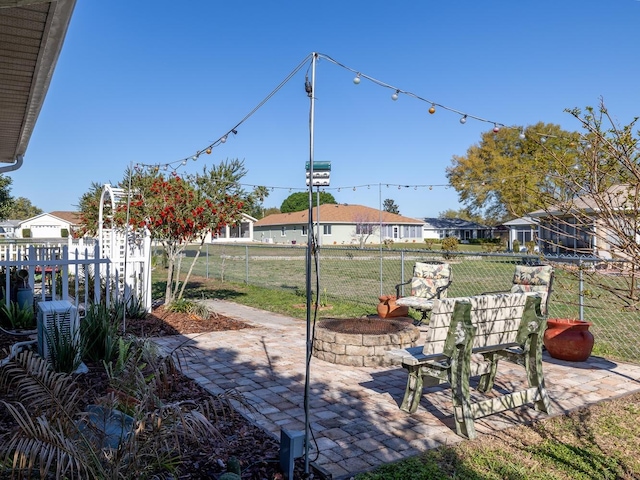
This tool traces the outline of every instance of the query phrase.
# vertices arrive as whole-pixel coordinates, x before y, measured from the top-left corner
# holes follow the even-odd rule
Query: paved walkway
[[[463,439],[456,435],[452,420],[450,390],[440,387],[427,388],[416,414],[409,415],[398,408],[404,394],[407,377],[406,371],[398,367],[351,367],[333,364],[313,358],[310,365],[310,424],[315,440],[309,454],[309,460],[336,479],[347,478],[356,473],[390,462],[416,455],[425,450],[459,442]],[[187,352],[184,372],[214,394],[233,388],[242,392],[258,410],[250,416],[256,423],[279,439],[281,429],[304,431],[304,397],[306,342],[306,325],[304,321],[216,299],[209,304],[218,313],[245,321],[256,328],[234,331],[214,332],[193,337],[192,344],[196,347]],[[551,359],[545,352],[544,367],[546,383],[555,413],[559,414],[576,408],[640,390],[640,365],[621,364],[594,357],[583,363],[572,363]],[[475,421],[479,435],[548,416],[527,406]],[[495,388],[516,386],[524,380],[522,368],[501,362]],[[160,344],[170,348],[184,341],[184,337],[167,337],[159,340]]]

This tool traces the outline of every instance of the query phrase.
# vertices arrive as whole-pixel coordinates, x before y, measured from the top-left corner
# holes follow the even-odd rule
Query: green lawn
[[[503,291],[510,288],[515,264],[523,260],[522,256],[485,254],[480,246],[464,245],[465,251],[446,259],[437,247],[429,251],[419,244],[400,244],[404,250],[371,248],[364,249],[337,247],[324,247],[320,250],[317,266],[313,262],[314,296],[320,297],[320,303],[333,304],[332,314],[338,316],[374,313],[379,294],[395,294],[395,285],[410,278],[413,265],[418,260],[446,260],[452,264],[453,282],[448,292],[448,296],[469,296],[491,291]],[[306,250],[305,246],[229,245],[207,245],[193,271],[198,276],[222,281],[227,285],[239,286],[245,290],[241,297],[289,315],[297,316],[301,313],[290,304],[305,303],[306,285]],[[632,309],[624,309],[616,294],[629,288],[626,277],[604,274],[597,271],[584,271],[582,284],[583,304],[580,308],[580,283],[575,265],[568,263],[556,264],[556,274],[550,302],[549,315],[555,318],[580,318],[581,310],[584,319],[593,323],[591,330],[596,338],[594,353],[612,359],[636,362],[640,355],[640,316]],[[182,269],[186,270],[195,251],[190,250],[182,261]],[[319,292],[315,285],[315,273],[319,277]],[[248,285],[259,289],[253,291]]]
[[[640,413],[640,393],[575,411],[568,415],[555,417],[526,426],[521,426],[453,446],[436,449],[406,460],[388,464],[370,473],[358,475],[355,480],[456,479],[482,480],[503,479],[515,480],[572,479],[640,479],[640,424],[637,420]],[[304,269],[304,260],[274,258],[270,262],[251,260],[251,271],[256,273],[266,266],[271,273],[269,288],[239,282],[200,277],[194,279],[188,290],[190,297],[225,299],[298,318],[302,321],[306,318],[305,289],[292,279],[291,262],[295,262],[295,270]],[[465,295],[482,290],[489,290],[508,282],[513,270],[513,262],[472,260],[454,264],[455,278],[452,295]],[[369,260],[336,260],[332,263],[323,261],[320,269],[327,277],[339,279],[342,284],[357,283],[360,287],[375,288],[378,284],[330,271],[334,268],[345,271],[341,264],[358,263],[357,272],[378,273]],[[331,316],[345,317],[366,315],[375,312],[375,303],[345,300],[336,295],[332,300]],[[554,312],[574,312],[573,306],[561,304],[560,299],[570,298],[566,291],[577,287],[571,272],[559,271]],[[603,339],[603,332],[608,332],[607,316],[602,315],[602,330],[598,330],[596,346],[610,348],[613,355],[621,355],[620,341]],[[620,332],[635,331],[636,314],[621,315],[617,312],[615,318]],[[154,298],[164,294],[164,269],[158,268],[153,274]],[[605,305],[608,300],[597,297],[604,292],[589,294]],[[382,263],[399,261],[385,256]],[[405,260],[408,266],[415,260]]]

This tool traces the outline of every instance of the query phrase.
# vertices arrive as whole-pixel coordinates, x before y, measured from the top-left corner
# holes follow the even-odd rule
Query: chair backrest
[[[515,271],[513,279],[513,285],[511,289],[511,293],[534,292],[542,293],[541,308],[541,314],[546,315],[548,311],[548,303],[553,281],[553,266],[549,265],[537,265],[533,266],[523,265],[517,265]]]
[[[452,315],[456,302],[471,302],[470,320],[476,330],[473,343],[473,349],[480,349],[490,346],[509,344],[516,342],[527,298],[531,296],[540,296],[540,293],[503,293],[501,294],[490,294],[467,297],[449,298],[435,301],[434,308],[431,315],[423,349],[423,354],[428,355],[442,353],[445,347],[445,343],[449,332]]]
[[[413,275],[411,283],[411,295],[414,296],[428,298],[435,298],[440,293],[439,298],[446,298],[446,287],[451,283],[452,277],[452,270],[449,264],[440,262],[436,263],[416,262],[414,266]]]

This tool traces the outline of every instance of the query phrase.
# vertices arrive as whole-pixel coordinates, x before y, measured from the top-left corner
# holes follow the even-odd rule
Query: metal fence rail
[[[552,263],[555,267],[555,276],[549,308],[549,316],[555,318],[580,318],[593,323],[591,329],[596,339],[594,353],[608,358],[638,362],[640,357],[640,314],[623,301],[624,294],[634,288],[630,266],[619,263],[609,264],[594,258],[562,256],[540,258],[528,255],[457,252],[451,255],[438,251],[412,249],[402,250],[333,247],[320,247],[318,274],[320,279],[319,292],[321,299],[338,300],[371,306],[374,311],[380,294],[394,294],[396,284],[410,279],[414,263],[421,260],[433,260],[446,261],[452,265],[453,282],[448,292],[449,296],[468,296],[490,291],[508,290],[511,286],[515,265],[521,263]],[[305,294],[306,248],[301,246],[244,245],[212,244],[207,246],[194,270],[194,274],[231,282],[244,283],[274,289],[281,289]],[[187,256],[192,256],[195,252],[187,250]]]

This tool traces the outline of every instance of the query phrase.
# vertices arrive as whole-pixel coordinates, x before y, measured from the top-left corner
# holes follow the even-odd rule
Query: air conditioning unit
[[[49,343],[54,337],[54,329],[56,328],[61,337],[64,337],[70,340],[79,338],[79,322],[77,308],[70,302],[65,299],[60,301],[46,301],[38,303],[37,320],[37,329],[38,351],[39,355],[50,361]]]

